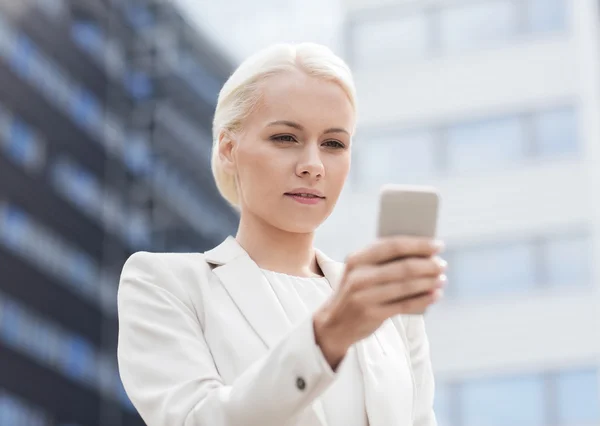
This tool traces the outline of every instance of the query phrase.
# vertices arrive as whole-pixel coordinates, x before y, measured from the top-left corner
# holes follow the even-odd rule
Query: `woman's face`
[[[244,123],[242,130],[235,135],[230,154],[232,171],[237,174],[240,205],[242,215],[251,215],[284,231],[301,233],[312,232],[330,215],[343,187],[349,171],[351,156],[351,133],[354,127],[355,113],[347,96],[338,84],[309,76],[299,71],[275,75],[264,82],[261,101]]]

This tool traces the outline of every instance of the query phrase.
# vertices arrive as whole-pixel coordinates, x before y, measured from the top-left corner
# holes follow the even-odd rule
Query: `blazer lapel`
[[[289,331],[291,324],[279,302],[275,293],[255,262],[249,256],[233,237],[229,237],[220,245],[204,254],[208,262],[217,265],[213,270],[243,315],[267,348],[271,348]]]
[[[287,334],[292,325],[280,304],[275,293],[257,265],[233,237],[229,237],[220,245],[204,254],[206,261],[217,266],[213,270],[242,314],[263,342],[267,348],[271,348]],[[327,426],[324,409],[321,402],[318,398],[312,405],[315,425]]]

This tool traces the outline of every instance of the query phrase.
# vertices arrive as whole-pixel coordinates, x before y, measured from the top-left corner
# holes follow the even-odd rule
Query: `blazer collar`
[[[229,236],[220,244],[214,248],[204,253],[206,261],[212,264],[219,266],[224,265],[238,258],[242,257],[249,256],[245,250],[241,246],[234,237]],[[333,288],[338,286],[344,268],[344,264],[330,258],[319,249],[315,249],[315,253],[318,265],[321,269]]]
[[[233,237],[229,236],[223,243],[204,253],[206,262],[215,265],[213,271],[218,277],[241,312],[257,334],[269,348],[276,344],[289,330],[292,325],[280,304],[275,293],[257,265]],[[319,250],[316,250],[316,256],[319,266],[332,287],[336,288],[342,276],[344,264],[331,259]]]
[[[210,250],[205,252],[204,255],[207,262],[217,265],[223,265],[241,256],[247,256],[246,251],[242,248],[234,237],[228,236],[222,243]]]

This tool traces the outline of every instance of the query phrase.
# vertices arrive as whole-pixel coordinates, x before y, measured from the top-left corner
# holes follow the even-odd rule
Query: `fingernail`
[[[439,240],[436,240],[432,241],[432,246],[436,252],[440,252],[444,250],[445,249],[445,245],[443,241]]]
[[[440,267],[444,270],[447,268],[448,264],[445,260],[440,258],[436,258],[436,261]]]
[[[438,278],[438,282],[440,287],[445,287],[447,283],[447,277],[445,274],[441,274]]]

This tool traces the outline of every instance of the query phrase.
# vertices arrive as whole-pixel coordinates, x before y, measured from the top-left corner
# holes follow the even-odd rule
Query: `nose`
[[[319,179],[324,176],[324,166],[321,160],[318,145],[317,147],[307,146],[303,151],[302,155],[297,164],[296,170],[296,174],[300,177]]]

